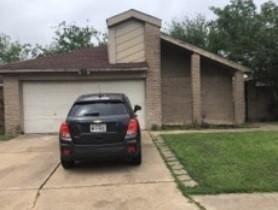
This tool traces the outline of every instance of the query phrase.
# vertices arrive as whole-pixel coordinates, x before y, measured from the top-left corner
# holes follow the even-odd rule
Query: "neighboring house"
[[[104,92],[122,92],[128,95],[132,103],[141,105],[143,109],[138,116],[143,128],[165,125],[198,124],[206,123],[215,124],[242,124],[245,119],[244,73],[248,71],[246,67],[230,61],[201,49],[166,35],[160,32],[161,20],[157,18],[135,10],[130,10],[107,19],[109,37],[107,46],[77,50],[70,53],[58,54],[6,65],[0,66],[0,73],[3,77],[5,116],[5,129],[7,133],[23,132],[28,133],[46,133],[57,132],[59,125],[64,119],[73,102],[80,94]]]
[[[273,113],[277,112],[278,111],[274,109],[273,104],[274,106],[271,88],[267,85],[250,78],[250,79],[245,82],[246,93],[246,120],[250,122],[273,121],[277,120],[277,115]]]

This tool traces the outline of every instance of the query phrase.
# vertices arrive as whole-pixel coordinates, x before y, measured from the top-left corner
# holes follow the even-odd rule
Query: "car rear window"
[[[73,107],[70,112],[70,116],[75,117],[84,117],[89,116],[87,117],[94,116],[92,117],[96,116],[96,117],[100,116],[123,115],[128,114],[126,107],[123,103],[119,102],[93,102],[95,103],[75,104]]]

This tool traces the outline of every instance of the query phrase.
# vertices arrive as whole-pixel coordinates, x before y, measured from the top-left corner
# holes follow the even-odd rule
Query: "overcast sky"
[[[181,17],[185,15],[192,17],[199,13],[206,16],[208,18],[213,18],[213,14],[209,9],[210,6],[224,6],[230,1],[226,0],[0,0],[0,33],[4,33],[10,35],[13,40],[17,40],[23,43],[29,43],[50,44],[53,33],[53,27],[64,20],[70,23],[75,23],[79,25],[84,25],[87,21],[97,29],[102,31],[106,31],[106,18],[131,8],[137,9],[158,17],[162,19],[164,25],[170,22],[173,17]],[[260,5],[262,3],[266,0],[255,0],[256,4]]]

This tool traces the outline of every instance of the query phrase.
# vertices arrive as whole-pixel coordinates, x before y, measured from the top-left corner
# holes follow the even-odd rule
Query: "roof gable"
[[[131,9],[111,17],[106,20],[108,27],[111,27],[119,23],[126,21],[130,19],[136,19],[145,22],[161,27],[161,19],[155,17],[144,13],[137,10]]]
[[[167,42],[171,43],[175,45],[183,48],[190,51],[205,57],[209,59],[223,64],[234,69],[244,72],[249,72],[250,70],[249,68],[244,66],[240,64],[229,60],[213,53],[209,52],[205,50],[190,44],[178,39],[176,39],[172,37],[165,34],[161,34],[161,39]]]

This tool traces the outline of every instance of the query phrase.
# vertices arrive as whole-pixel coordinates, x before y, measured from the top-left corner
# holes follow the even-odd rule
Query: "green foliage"
[[[278,95],[277,97],[278,89],[278,30],[278,5],[276,5],[271,1],[262,5],[260,15],[258,16],[259,22],[262,24],[257,29],[257,40],[258,44],[256,45],[255,58],[252,64],[252,69],[253,67],[255,77],[261,81],[265,83],[270,85],[274,90],[275,101],[278,101]]]
[[[223,8],[219,8],[213,7],[211,9],[217,17],[214,21],[211,22],[211,26],[213,30],[213,41],[215,45],[214,50],[219,54],[221,54],[230,59],[248,66],[250,66],[254,58],[254,50],[256,49],[257,41],[258,28],[260,24],[257,19],[256,7],[253,0],[231,0],[229,4]]]
[[[10,135],[6,135],[1,132],[0,133],[0,143],[6,141],[7,141],[15,137],[15,136]]]
[[[107,35],[98,31],[91,26],[87,25],[83,27],[72,24],[68,24],[64,21],[57,25],[54,33],[53,42],[46,46],[43,46],[39,44],[32,46],[29,44],[22,44],[17,41],[13,42],[10,37],[4,34],[0,35],[0,63],[8,63],[22,60],[33,57],[49,55],[49,54],[58,53],[70,52],[77,49],[86,48],[97,45],[101,45],[107,43]]]
[[[92,27],[87,25],[87,26],[82,27],[74,24],[68,24],[64,21],[63,21],[56,27],[55,34],[53,38],[53,41],[49,46],[43,47],[40,45],[36,45],[33,50],[32,53],[34,55],[38,54],[42,55],[46,55],[54,53],[59,53],[70,52],[77,49],[86,48],[96,45],[104,44],[106,41],[106,35],[96,30]]]
[[[31,45],[27,44],[21,44],[18,42],[12,42],[10,37],[4,34],[0,34],[0,64],[8,63],[22,60],[28,57],[28,55],[30,51]]]
[[[167,33],[175,37],[218,54],[239,63],[249,67],[252,71],[252,77],[258,81],[268,85],[272,91],[273,99],[273,110],[277,110],[277,119],[278,117],[278,32],[278,5],[272,1],[264,2],[258,10],[253,0],[231,0],[228,4],[222,8],[218,7],[210,7],[216,16],[215,20],[207,21],[201,16],[191,19],[186,18],[182,21],[173,21],[168,28]]]
[[[181,188],[185,193],[200,194],[234,193],[245,192],[278,192],[278,182],[277,178],[278,168],[277,164],[278,154],[278,132],[272,132],[253,132],[223,133],[204,133],[168,135],[162,135],[165,142],[175,154],[177,158],[193,178],[199,185],[194,188]]]
[[[273,96],[271,110],[276,116],[278,119],[278,35],[278,5],[271,1],[262,4],[259,11],[252,0],[231,0],[229,4],[223,8],[212,8],[212,11],[216,14],[217,19],[211,23],[217,29],[216,38],[220,43],[219,49],[230,59],[248,66],[252,69],[252,74],[253,78],[269,86]]]
[[[209,26],[208,22],[203,15],[198,15],[195,19],[191,19],[185,16],[181,21],[175,20],[172,21],[167,30],[167,33],[176,38],[187,41],[187,42],[202,48],[207,49],[209,48],[209,44],[208,40],[209,36]]]

